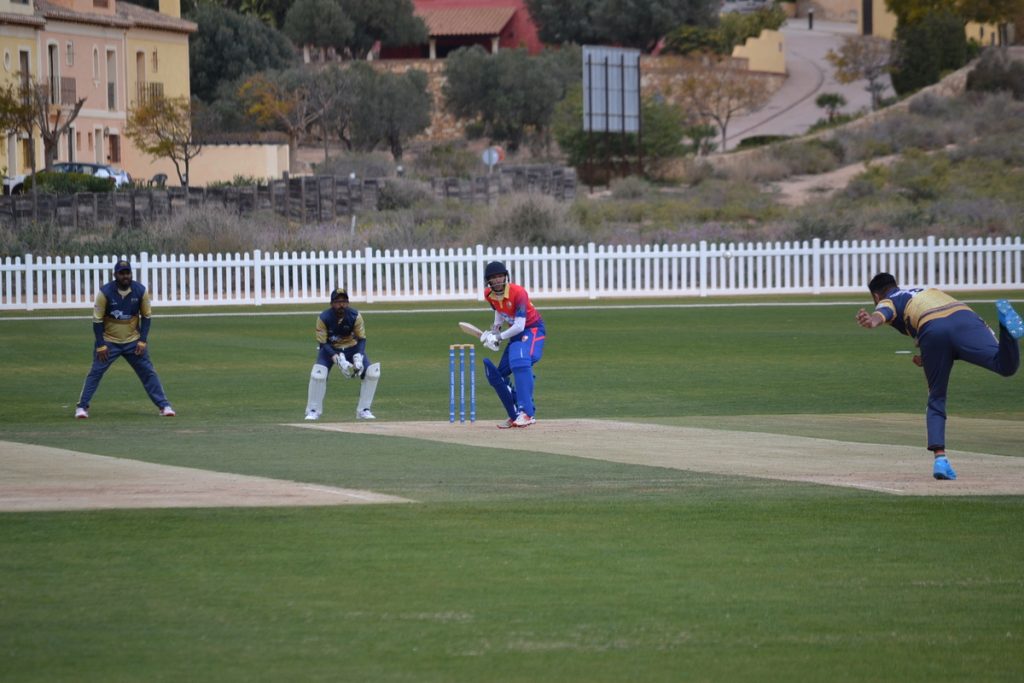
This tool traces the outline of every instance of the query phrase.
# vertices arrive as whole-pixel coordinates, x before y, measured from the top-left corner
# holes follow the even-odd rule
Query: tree
[[[525,50],[503,50],[492,56],[477,46],[450,53],[446,61],[446,84],[441,88],[447,109],[458,118],[478,122],[482,134],[494,141],[505,143],[511,152],[520,146],[528,132],[533,131],[542,137],[546,135],[556,105],[565,95],[570,83],[578,80],[580,71],[579,50],[546,51],[537,57],[530,57]]]
[[[610,166],[619,166],[619,175],[628,175],[636,166],[638,150],[638,139],[636,134],[593,133],[583,130],[583,94],[582,85],[578,83],[570,88],[565,98],[557,105],[552,124],[552,129],[556,140],[571,166],[584,169],[592,163],[606,169]],[[683,155],[685,151],[682,142],[685,132],[682,113],[676,107],[651,99],[644,99],[641,103],[643,169],[644,173],[649,172],[665,161]]]
[[[895,56],[891,74],[893,89],[900,94],[906,94],[939,81],[943,73],[958,69],[968,62],[968,49],[963,20],[951,12],[946,11],[928,15],[916,22],[899,24],[896,29]]]
[[[886,7],[897,16],[898,26],[917,23],[929,16],[946,13],[955,15],[965,23],[969,21],[981,23],[995,23],[1012,21],[1024,12],[1024,0],[886,0]]]
[[[722,16],[716,26],[700,26],[684,25],[676,28],[666,35],[663,52],[686,55],[694,53],[713,53],[724,56],[730,56],[734,48],[745,43],[748,39],[760,36],[763,30],[777,30],[786,22],[786,15],[777,4],[749,13],[731,12]]]
[[[430,38],[426,25],[414,12],[414,7],[411,0],[344,0],[343,9],[355,26],[355,30],[348,46],[348,54],[355,59],[364,59],[377,42],[387,46],[398,46],[424,43]]]
[[[847,104],[847,100],[841,94],[835,93],[823,93],[816,98],[815,105],[826,110],[828,123],[834,122],[837,113],[839,109]]]
[[[285,69],[295,63],[294,48],[285,36],[253,17],[244,16],[209,2],[199,3],[189,18],[198,24],[198,30],[190,39],[189,53],[191,93],[207,104],[216,98],[219,85],[225,82],[241,81],[249,75],[260,71]]]
[[[667,33],[681,25],[712,25],[716,22],[719,4],[718,0],[587,0],[527,0],[527,7],[538,28],[539,37],[547,43],[606,44],[637,48],[650,52]]]
[[[316,120],[321,132],[325,162],[329,157],[329,143],[332,138],[340,140],[351,150],[351,127],[358,101],[356,89],[356,78],[354,74],[338,65],[332,63],[323,67],[309,83],[309,96],[311,113],[316,116]]]
[[[868,81],[867,89],[872,99],[872,110],[878,110],[881,100],[881,95],[885,88],[884,77],[891,72],[892,57],[891,42],[886,39],[874,36],[857,36],[844,36],[838,52],[831,50],[826,54],[826,58],[835,69],[834,76],[838,82],[846,84],[863,79]]]
[[[687,73],[680,83],[680,92],[697,120],[714,122],[721,134],[721,149],[723,153],[727,148],[727,130],[730,120],[739,112],[759,110],[768,101],[770,94],[766,81],[744,70],[719,65],[708,69],[700,69]]]
[[[321,61],[326,61],[323,54],[329,47],[341,52],[350,44],[355,32],[355,26],[336,0],[297,0],[287,12],[283,29],[286,36],[295,44],[303,46],[304,58],[305,63],[310,63],[310,47],[321,50]]]
[[[141,151],[153,157],[170,159],[174,165],[181,186],[187,188],[191,161],[202,151],[202,144],[193,136],[192,117],[192,104],[187,97],[171,98],[157,97],[135,107],[130,114],[126,128],[126,135]]]
[[[239,94],[247,102],[246,111],[258,124],[270,125],[287,134],[289,142],[289,163],[291,168],[297,167],[297,151],[303,135],[318,118],[310,99],[310,82],[316,77],[314,72],[301,68],[294,68],[283,71],[268,71],[255,74],[245,81],[241,87]]]
[[[418,70],[410,70],[401,74],[375,71],[372,67],[360,63],[353,65],[356,87],[356,100],[358,104],[353,113],[352,124],[352,138],[354,146],[362,150],[370,151],[384,144],[397,162],[402,160],[405,140],[426,130],[431,122],[432,97],[427,88],[427,74]]]

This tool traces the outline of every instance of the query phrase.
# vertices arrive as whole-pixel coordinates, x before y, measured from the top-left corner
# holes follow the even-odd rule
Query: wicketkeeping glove
[[[353,356],[353,363],[355,370],[356,374],[362,374],[364,367],[364,358],[363,354],[357,353]]]
[[[335,357],[335,361],[343,376],[347,378],[352,378],[355,373],[355,369],[352,363],[351,363],[345,358],[344,354],[337,354]]]

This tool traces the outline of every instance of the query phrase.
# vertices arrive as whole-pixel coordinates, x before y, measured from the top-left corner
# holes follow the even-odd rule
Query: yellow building
[[[35,15],[35,8],[32,1],[0,0],[0,53],[2,60],[0,67],[0,85],[17,84],[24,78],[33,78],[37,72],[37,34],[45,22]],[[26,164],[32,151],[32,141],[26,137],[5,131],[0,131],[0,175],[13,175],[25,172]]]
[[[198,26],[180,17],[180,0],[160,0],[160,12],[115,0],[0,0],[0,46],[5,56],[3,78],[9,82],[27,72],[32,81],[50,84],[51,111],[69,111],[81,99],[84,105],[57,147],[57,160],[107,163],[123,167],[136,178],[145,176],[149,164],[123,135],[131,108],[143,98],[160,94],[171,97],[190,95],[188,47],[189,36]],[[3,159],[7,177],[23,174],[31,168],[31,155],[35,155],[36,169],[45,166],[44,151],[36,133],[32,141],[7,135]]]

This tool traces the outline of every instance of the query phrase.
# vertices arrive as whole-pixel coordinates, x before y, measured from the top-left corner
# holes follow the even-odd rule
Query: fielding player
[[[340,287],[333,290],[329,308],[320,314],[316,323],[315,335],[319,348],[318,355],[311,372],[305,420],[312,421],[318,420],[322,414],[327,379],[332,366],[336,365],[343,376],[350,379],[357,377],[361,378],[359,398],[356,410],[356,419],[375,420],[371,407],[380,374],[380,363],[371,364],[365,352],[366,338],[363,318],[356,309],[349,307],[349,298],[346,289]]]
[[[929,392],[926,416],[928,449],[934,453],[933,477],[942,480],[956,480],[956,473],[948,461],[945,451],[945,431],[947,388],[954,361],[960,359],[1007,377],[1016,373],[1020,363],[1019,339],[1024,335],[1024,324],[1007,300],[996,301],[1000,325],[998,341],[992,329],[969,307],[937,289],[900,289],[891,273],[878,273],[867,286],[877,307],[870,314],[861,308],[855,319],[863,327],[870,329],[886,324],[915,339],[921,354],[913,356],[913,362],[924,370]]]
[[[75,410],[75,419],[88,419],[90,403],[106,371],[118,357],[124,357],[138,376],[151,400],[159,408],[161,416],[172,417],[176,414],[166,396],[148,353],[148,338],[151,322],[151,301],[146,287],[132,279],[132,269],[128,261],[117,261],[114,270],[114,279],[101,287],[95,298],[93,316],[93,328],[95,339],[94,359]]]
[[[492,328],[484,332],[480,339],[486,348],[497,351],[502,340],[508,343],[497,367],[489,358],[483,360],[486,377],[495,390],[510,418],[498,428],[523,428],[535,424],[534,379],[532,366],[540,361],[543,354],[545,331],[544,321],[530,301],[529,296],[524,288],[510,282],[509,272],[503,263],[495,261],[485,267],[485,299],[494,311],[494,322]],[[514,386],[508,379],[513,378]]]

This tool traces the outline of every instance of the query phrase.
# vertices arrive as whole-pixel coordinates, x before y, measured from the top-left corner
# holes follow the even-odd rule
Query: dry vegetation
[[[600,196],[588,196],[584,187],[575,203],[561,203],[542,195],[507,194],[494,206],[469,206],[436,199],[424,182],[397,178],[381,196],[379,211],[360,215],[354,233],[348,220],[335,224],[297,225],[269,212],[246,216],[211,209],[129,230],[112,228],[87,234],[40,224],[19,230],[0,228],[0,255],[135,252],[239,252],[253,249],[298,251],[379,248],[467,247],[477,244],[522,245],[597,243],[688,243],[696,241],[755,241],[956,236],[1024,235],[1024,103],[1004,93],[963,95],[952,98],[920,96],[910,106],[861,125],[838,128],[822,136],[781,143],[744,153],[743,163],[717,166],[692,161],[680,182],[653,184],[635,177],[619,180]],[[786,190],[796,182],[803,186],[799,202]]]

